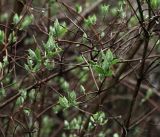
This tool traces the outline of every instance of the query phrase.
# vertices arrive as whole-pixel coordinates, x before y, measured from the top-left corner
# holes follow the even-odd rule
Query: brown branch
[[[149,37],[148,32],[143,31],[145,32],[144,33],[143,36],[144,34],[143,40],[144,38],[144,48],[142,58],[141,67],[139,73],[139,77],[137,79],[137,83],[135,87],[135,89],[132,100],[131,99],[131,104],[129,108],[128,114],[126,119],[125,126],[128,132],[129,128],[128,130],[130,123],[130,122],[132,115],[133,109],[136,102],[136,101],[139,91],[141,83],[144,77],[143,71],[144,73],[144,67],[146,59],[145,58],[147,54],[148,45],[149,41]],[[122,137],[126,137],[127,135],[126,130],[123,130],[122,135]]]

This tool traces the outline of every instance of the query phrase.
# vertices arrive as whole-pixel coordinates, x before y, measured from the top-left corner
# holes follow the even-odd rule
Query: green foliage
[[[86,92],[84,91],[86,91],[83,85],[80,85],[80,92],[84,94],[86,94]]]
[[[70,122],[66,120],[64,122],[65,129],[70,130],[80,130],[82,127],[82,123],[83,121],[81,116],[76,117],[78,118],[73,118]]]
[[[50,36],[51,35],[54,37],[62,37],[67,31],[66,23],[65,22],[61,23],[60,24],[57,18],[54,23],[53,27],[50,27],[50,34],[51,32]]]
[[[105,133],[102,131],[98,134],[98,137],[106,137]]]
[[[29,93],[29,99],[32,103],[33,102],[36,96],[35,95],[35,91],[36,93],[35,89],[32,89]]]
[[[56,114],[62,110],[63,108],[59,105],[57,105],[52,108],[52,109],[55,114]]]
[[[45,136],[49,136],[47,135],[51,132],[53,124],[54,124],[54,122],[52,118],[46,115],[45,115],[42,120],[42,135]]]
[[[104,112],[100,111],[98,113],[97,111],[94,115],[93,113],[93,117],[92,115],[90,119],[91,121],[92,122],[95,124],[102,125],[106,124],[108,120],[107,120]]]
[[[36,72],[40,70],[42,59],[40,50],[38,48],[34,51],[30,49],[28,51],[29,55],[27,60],[27,64],[25,64],[25,69],[30,72],[31,71],[32,72]]]
[[[77,13],[81,13],[82,11],[82,6],[78,4],[76,4],[75,9]]]
[[[27,96],[27,91],[24,89],[20,89],[19,91],[21,95],[16,101],[16,106],[19,106],[23,104]]]
[[[53,37],[52,30],[49,34],[49,37],[47,43],[46,42],[43,46],[45,50],[45,57],[48,58],[52,58],[56,56],[56,55],[62,51],[62,50],[55,41]]]
[[[17,13],[16,13],[13,18],[13,23],[16,24],[20,21],[20,18]]]
[[[151,0],[151,4],[153,8],[158,8],[160,5],[160,1],[158,0]]]
[[[118,13],[118,9],[116,7],[112,7],[110,10],[110,13],[113,15],[111,16],[116,16]]]
[[[97,18],[95,14],[91,16],[88,16],[88,18],[84,20],[84,23],[86,27],[91,27],[91,26],[96,24]]]
[[[82,40],[84,43],[87,42],[87,34],[85,33],[83,33]]]
[[[24,108],[23,111],[27,116],[30,116],[31,112],[31,109],[27,108]]]
[[[0,16],[1,27],[0,32],[0,49],[2,50],[0,56],[0,103],[3,110],[1,122],[6,135],[10,136],[48,137],[52,136],[69,137],[79,137],[83,131],[85,136],[108,137],[118,137],[121,130],[118,122],[123,123],[126,119],[119,119],[120,117],[116,116],[107,123],[108,119],[105,111],[100,111],[111,109],[114,115],[122,113],[125,101],[132,102],[136,104],[138,100],[132,100],[128,91],[133,83],[119,83],[118,79],[124,78],[136,80],[136,75],[141,67],[134,69],[134,65],[141,66],[142,62],[143,50],[138,50],[134,57],[131,57],[130,50],[137,47],[136,44],[142,42],[143,44],[138,47],[142,47],[146,40],[140,36],[144,31],[135,14],[139,12],[136,1],[130,1],[132,5],[136,4],[135,12],[125,0],[119,0],[112,3],[105,1],[101,2],[93,0],[76,1],[70,0],[69,3],[65,1],[50,0],[46,2],[36,0],[31,3],[25,3],[21,13],[14,6],[14,1],[3,1]],[[152,74],[154,67],[159,64],[159,56],[158,48],[160,44],[160,40],[155,31],[159,20],[157,11],[160,5],[160,0],[151,0],[152,11],[149,20],[148,16],[150,7],[145,0],[141,0],[142,7],[145,21],[143,27],[150,33],[151,41],[149,41],[149,49],[147,49],[148,56],[146,56],[145,67],[143,78],[147,81],[148,71]],[[143,113],[146,105],[151,109],[152,105],[147,105],[148,100],[156,99],[153,89],[149,88],[145,93],[144,97],[140,100],[138,110],[136,116],[132,115],[131,119],[135,119]],[[137,134],[142,134],[142,129],[144,124],[139,123],[137,126],[128,132],[128,136],[140,136]],[[17,94],[17,90],[21,95],[17,98],[13,98]],[[130,106],[128,107],[125,115],[129,114]],[[102,92],[109,89],[110,93]],[[114,78],[114,71],[118,74]],[[6,9],[12,6],[12,10]],[[156,24],[151,28],[155,20]],[[109,85],[113,82],[115,86]],[[157,50],[153,51],[156,46]],[[158,113],[154,110],[154,114]],[[118,58],[122,59],[119,62]],[[157,86],[160,83],[156,82]],[[142,83],[146,86],[145,82]]]
[[[20,26],[20,30],[25,29],[33,22],[34,18],[34,16],[32,15],[26,15],[23,19],[22,16],[18,16],[18,14],[16,13],[13,18],[13,23],[16,24],[20,23],[19,26]]]
[[[123,1],[119,1],[118,4],[118,12],[121,17],[121,18],[125,18],[126,17],[126,13],[124,9],[125,5],[126,7],[126,2],[122,0]]]
[[[6,92],[4,88],[0,88],[0,101],[4,96],[5,98]]]
[[[16,101],[16,106],[19,106],[23,104],[25,100],[23,97],[19,97]]]
[[[137,24],[138,20],[136,16],[132,16],[130,19],[129,24],[130,27],[135,26]]]
[[[46,68],[49,70],[53,70],[54,66],[54,62],[49,60],[50,59],[46,59],[44,62],[45,69]]]
[[[58,102],[60,106],[64,109],[71,107],[70,106],[68,99],[64,96],[63,97],[59,97],[59,101]]]
[[[61,108],[66,109],[73,106],[75,106],[79,103],[76,101],[76,94],[73,90],[72,92],[68,92],[67,95],[67,97],[64,96],[60,97],[59,96],[59,101],[58,102]]]
[[[63,91],[67,93],[70,91],[69,87],[70,87],[69,83],[62,77],[58,78],[57,82],[59,82],[59,84]]]
[[[8,57],[6,56],[3,57],[3,62],[0,62],[0,69],[3,69],[9,64]]]
[[[0,43],[1,45],[4,41],[4,31],[0,30]]]
[[[152,89],[149,88],[146,93],[145,95],[141,100],[141,104],[147,101],[153,94],[153,93]]]
[[[119,133],[115,133],[114,132],[113,137],[121,137],[117,134]]]
[[[34,20],[34,16],[32,15],[29,15],[25,16],[21,24],[20,29],[24,29],[28,27],[33,21]]]
[[[118,60],[116,59],[111,51],[112,50],[108,50],[105,54],[103,51],[101,51],[100,58],[99,62],[96,62],[90,61],[90,63],[93,67],[96,72],[101,76],[104,77],[108,76],[108,77],[112,76],[113,72],[112,73],[111,67],[116,64],[117,64]]]
[[[5,12],[5,13],[0,14],[0,21],[3,22],[7,21],[8,17],[9,17],[8,13]]]
[[[73,92],[68,92],[68,100],[70,104],[70,106],[76,106],[77,104],[76,98],[76,94],[75,91],[71,91]]]
[[[100,10],[103,15],[107,14],[109,11],[109,9],[110,5],[109,5],[104,4],[100,5]]]
[[[14,31],[11,31],[13,32],[9,34],[8,42],[11,43],[17,42],[16,41],[17,39]]]

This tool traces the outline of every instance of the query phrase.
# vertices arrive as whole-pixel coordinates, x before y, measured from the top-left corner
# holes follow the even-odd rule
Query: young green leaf
[[[94,114],[93,115],[91,118],[91,121],[97,124],[102,125],[106,124],[108,120],[107,120],[104,112],[100,111],[98,112],[97,112]]]
[[[49,60],[50,59],[46,59],[44,62],[44,66],[49,70],[53,70],[54,66],[54,62]]]
[[[31,109],[27,108],[24,108],[23,111],[28,117],[31,113]]]
[[[16,24],[20,21],[20,18],[17,13],[16,13],[13,18],[13,23]]]
[[[21,24],[20,28],[23,29],[27,28],[33,21],[34,20],[34,16],[32,15],[29,15],[25,16],[25,17]]]
[[[78,4],[76,4],[75,8],[77,13],[81,13],[82,11],[82,6]]]
[[[5,92],[6,93],[4,88],[0,88],[0,98],[5,96]]]
[[[94,66],[96,72],[102,75],[106,74],[105,73],[103,68],[97,65]]]
[[[68,100],[71,106],[73,106],[77,105],[76,96],[76,94],[73,90],[72,92],[68,92]]]
[[[104,4],[100,6],[101,13],[103,14],[107,14],[109,10],[110,5],[109,5]]]
[[[1,45],[4,41],[4,31],[0,30],[0,43]]]
[[[19,106],[23,104],[25,99],[21,96],[16,100],[16,105]]]
[[[45,55],[47,58],[51,58],[55,56],[60,52],[63,50],[58,46],[58,45],[53,38],[53,36],[51,32],[50,31],[49,36],[47,43],[43,45],[45,50]]]
[[[91,26],[96,24],[97,19],[96,15],[91,15],[93,16],[88,16],[88,18],[84,20],[85,26],[90,27],[91,27]]]
[[[60,37],[64,35],[67,31],[66,23],[65,22],[60,24],[57,18],[54,23],[54,26],[52,27],[50,27],[50,32],[53,37]]]
[[[84,94],[85,94],[85,89],[83,85],[80,85],[80,92]]]
[[[66,109],[66,108],[70,107],[69,102],[65,96],[61,97],[59,97],[59,101],[58,101],[61,107]]]

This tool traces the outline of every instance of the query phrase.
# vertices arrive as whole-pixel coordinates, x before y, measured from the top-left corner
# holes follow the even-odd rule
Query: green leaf
[[[60,37],[64,35],[67,31],[66,23],[65,22],[60,24],[57,18],[54,23],[54,26],[52,27],[50,27],[50,32],[53,37]]]
[[[114,65],[118,63],[119,61],[119,60],[115,58],[115,59],[112,60],[111,64]]]
[[[78,130],[84,126],[82,124],[83,120],[82,122],[82,117],[80,116],[76,117],[78,118],[73,118],[70,122],[66,120],[64,121],[64,125],[65,129],[70,130]]]
[[[17,99],[16,104],[18,106],[19,106],[23,104],[25,99],[21,96]]]
[[[29,100],[32,101],[36,98],[36,95],[35,97],[36,93],[35,89],[32,89],[29,93]]]
[[[73,106],[77,105],[76,98],[76,94],[73,90],[72,92],[68,92],[68,100],[71,106]]]
[[[9,41],[11,43],[16,42],[17,39],[14,31],[13,32],[9,34],[8,42]]]
[[[108,120],[107,120],[104,112],[100,111],[98,112],[96,112],[95,115],[94,113],[92,117],[91,115],[91,121],[97,124],[102,125],[106,124]]]
[[[88,16],[88,18],[84,20],[85,26],[90,27],[91,27],[91,26],[96,24],[97,19],[96,15],[91,15],[93,16]]]
[[[153,94],[153,93],[152,89],[149,88],[146,93],[145,95],[141,100],[141,104],[147,101]]]
[[[25,99],[26,99],[27,95],[27,91],[24,89],[20,89],[19,92],[20,92],[22,97]]]
[[[3,68],[3,65],[1,61],[0,64],[0,72]]]
[[[0,43],[1,45],[4,41],[4,31],[0,30]]]
[[[36,57],[35,55],[35,58],[37,62],[41,62],[42,59],[40,50],[38,49],[40,48],[36,48],[35,53]]]
[[[24,66],[27,71],[28,71],[29,73],[30,69],[29,65],[25,64]]]
[[[96,65],[97,63],[91,60],[89,60],[89,64],[92,65]]]
[[[9,56],[5,56],[4,58],[3,56],[3,67],[7,66],[9,64],[8,57]]]
[[[48,116],[49,115],[44,115],[42,118],[42,124],[41,133],[43,137],[48,137],[49,135],[49,133],[51,133],[53,125],[54,125],[53,118]]]
[[[19,28],[23,29],[27,28],[33,21],[34,20],[34,16],[32,15],[29,15],[25,16],[25,17],[23,21],[22,20],[21,27]]]
[[[82,6],[78,4],[76,4],[75,8],[77,13],[81,13],[82,11]]]
[[[117,7],[114,7],[110,9],[112,16],[116,16],[118,12],[118,11]]]
[[[114,137],[120,137],[118,133],[114,133],[113,136]]]
[[[108,61],[112,61],[114,57],[113,58],[113,54],[109,48],[106,53],[104,58],[108,60]]]
[[[36,60],[37,56],[36,58],[36,53],[32,50],[30,49],[28,50],[30,59],[35,60]]]
[[[27,60],[27,64],[25,64],[25,69],[28,71],[35,72],[39,71],[40,68],[42,63],[42,59],[40,50],[38,48],[34,51],[30,49],[28,51],[29,55]]]
[[[96,72],[102,75],[106,74],[105,73],[102,67],[101,67],[97,65],[94,66]]]
[[[68,108],[69,106],[69,102],[65,96],[61,97],[59,97],[59,101],[58,101],[61,107],[64,108]]]
[[[64,124],[65,129],[70,129],[70,125],[68,121],[66,120],[65,119]]]
[[[55,112],[56,114],[63,109],[62,108],[60,105],[57,105],[53,107],[54,114]]]
[[[47,58],[51,58],[55,56],[60,52],[63,50],[58,46],[58,45],[53,38],[53,36],[51,32],[50,31],[49,36],[47,43],[43,45],[45,50],[45,55]]]
[[[103,63],[102,61],[102,67],[105,72],[108,71],[110,66],[111,62],[109,62],[106,58],[106,61],[105,59]]]
[[[110,5],[108,5],[104,4],[100,6],[100,11],[101,9],[102,14],[104,14],[108,13]]]
[[[66,94],[67,93],[70,91],[69,88],[70,86],[68,82],[62,77],[61,78],[60,76],[59,81],[60,86]]]
[[[160,1],[158,0],[151,0],[151,4],[153,8],[156,8],[160,6]]]
[[[6,93],[4,88],[0,88],[0,98],[5,96],[5,92]]]
[[[112,70],[109,69],[109,70],[105,72],[105,76],[111,77],[112,75]]]
[[[54,66],[54,65],[53,61],[51,61],[48,59],[47,58],[44,62],[44,66],[49,70],[53,70]]]
[[[83,85],[80,85],[80,92],[84,94],[85,94],[85,89]]]
[[[31,109],[27,108],[24,108],[23,111],[28,117],[31,113]]]
[[[17,13],[16,13],[13,18],[13,23],[16,24],[20,21],[20,18]]]

